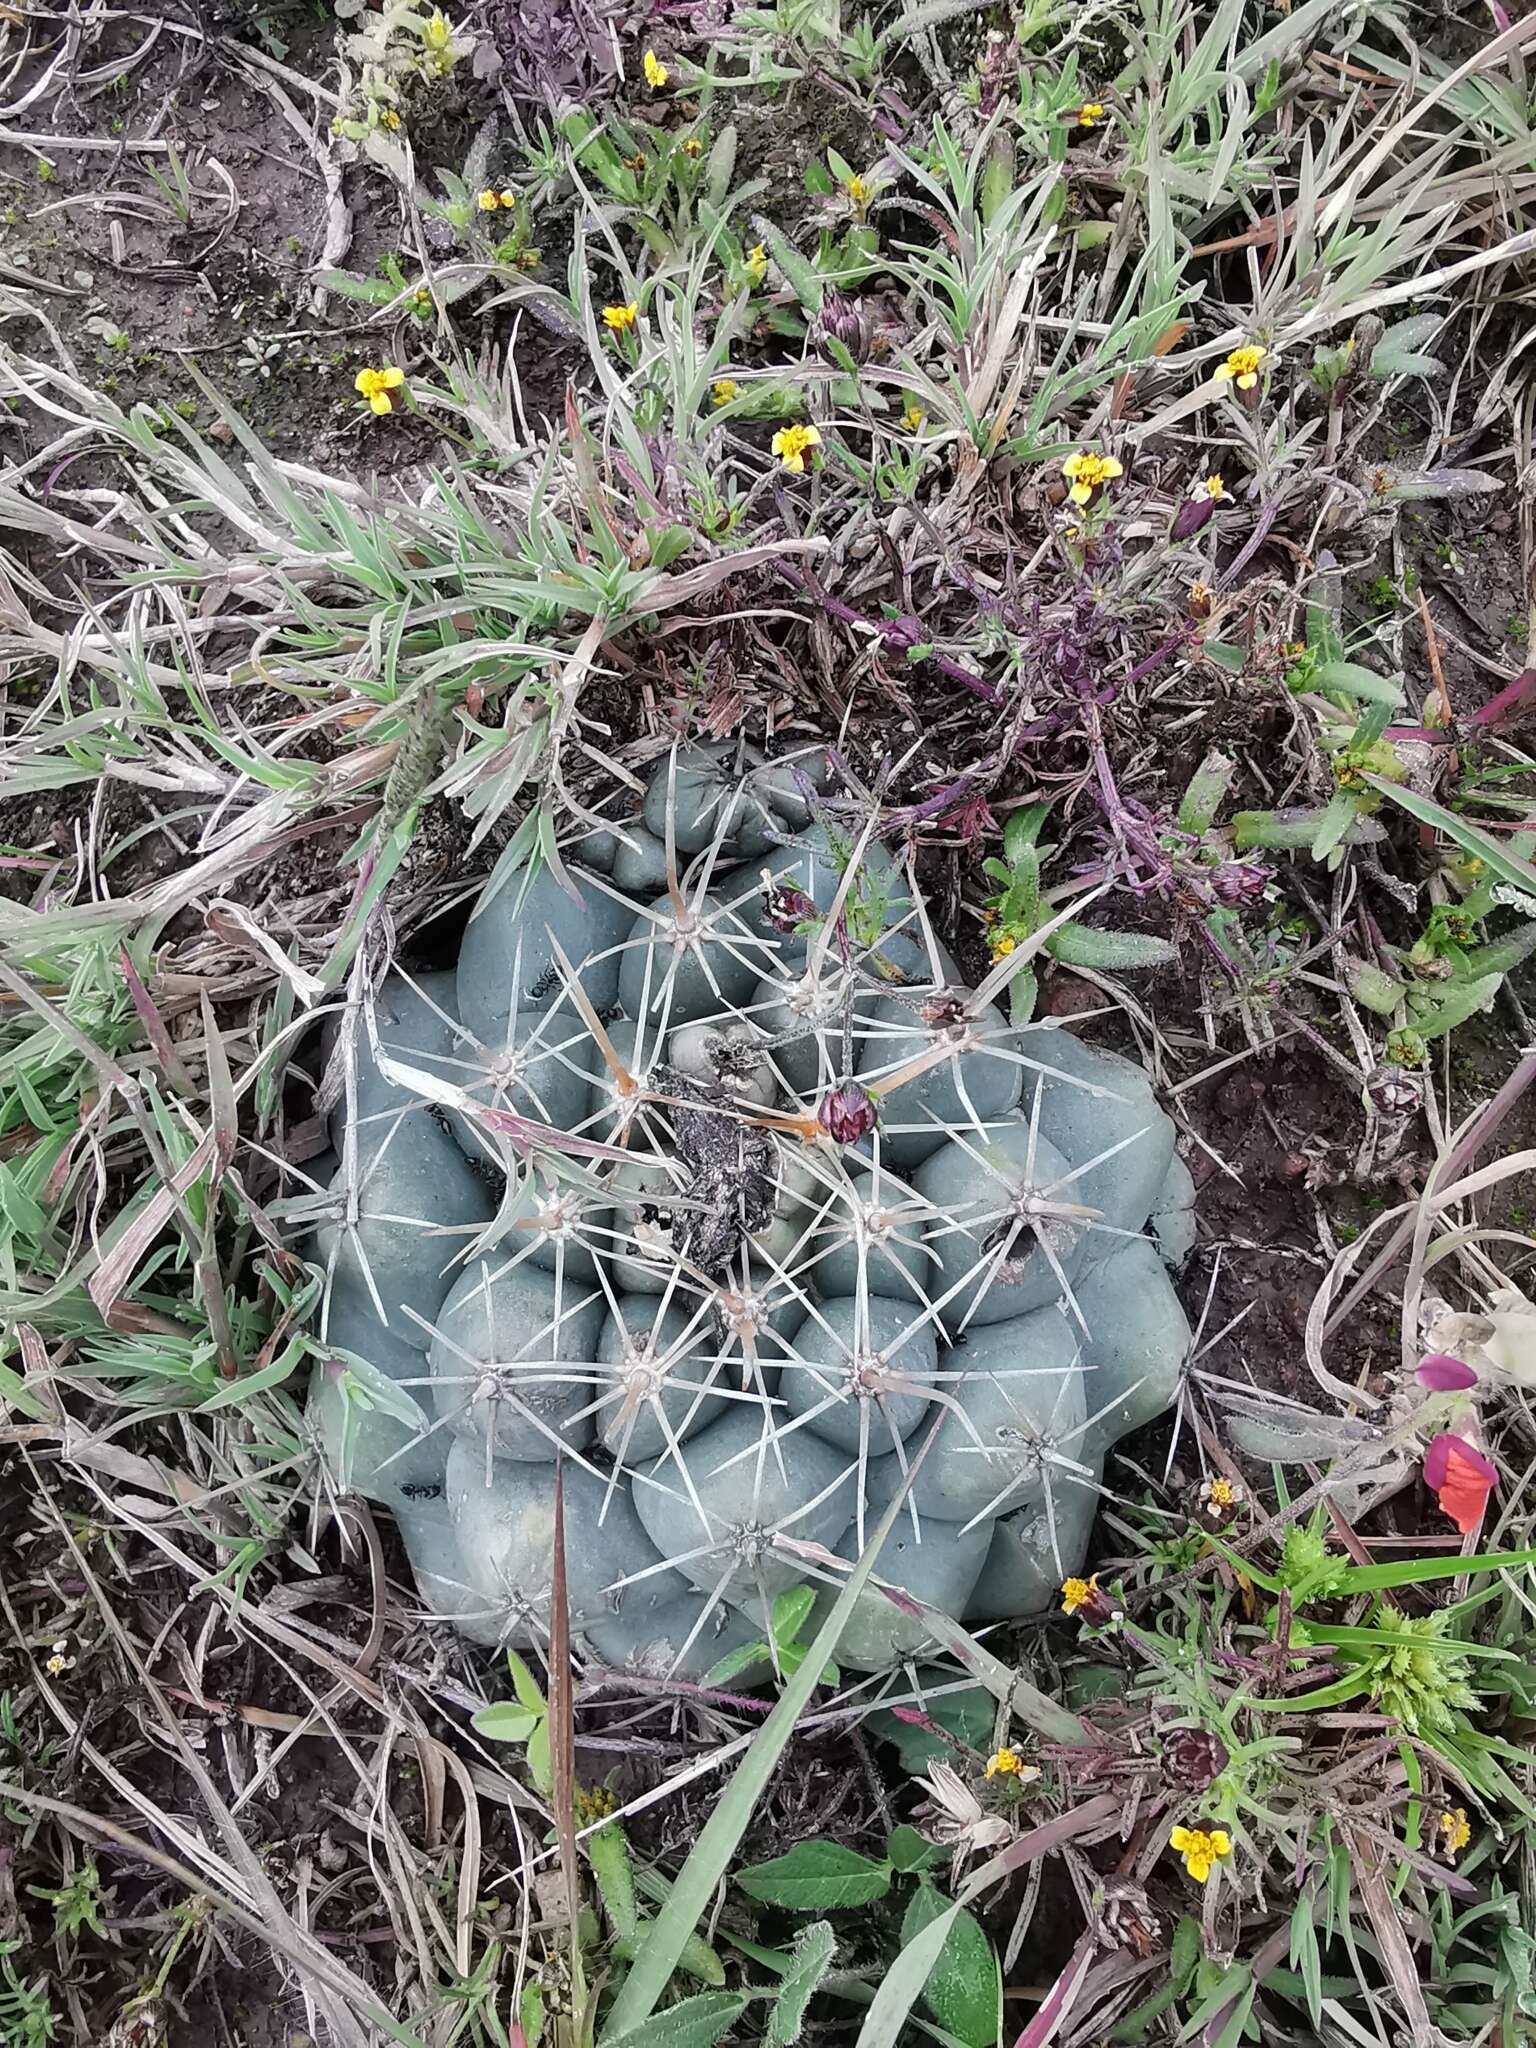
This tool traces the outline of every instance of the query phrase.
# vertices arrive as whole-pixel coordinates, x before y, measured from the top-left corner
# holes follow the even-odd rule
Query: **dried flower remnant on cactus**
[[[822,1101],[818,1113],[819,1126],[839,1145],[855,1145],[872,1132],[878,1120],[878,1107],[868,1092],[856,1083],[846,1083],[827,1092]]]

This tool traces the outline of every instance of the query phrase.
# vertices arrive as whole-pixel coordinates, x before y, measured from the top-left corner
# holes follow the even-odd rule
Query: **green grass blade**
[[[601,2039],[608,2048],[646,2021],[665,1991],[687,1942],[709,1905],[749,1823],[754,1810],[815,1689],[885,1541],[903,1507],[907,1489],[901,1489],[891,1503],[806,1656],[748,1748],[673,1885],[672,1892],[648,1930],[635,1961],[614,2002]]]
[[[1461,817],[1431,799],[1373,774],[1364,776],[1371,787],[1419,821],[1445,833],[1468,854],[1483,861],[1500,880],[1530,896],[1536,897],[1536,866],[1508,852],[1495,837],[1471,821]]]

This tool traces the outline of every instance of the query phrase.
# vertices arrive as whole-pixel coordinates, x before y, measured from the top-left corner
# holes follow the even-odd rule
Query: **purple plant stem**
[[[905,621],[883,623],[853,609],[823,590],[808,576],[784,563],[776,565],[779,576],[793,585],[831,616],[847,625],[865,628],[877,634],[886,645],[908,650],[917,643],[915,634]],[[1004,702],[1000,693],[983,679],[950,658],[936,652],[928,657],[944,675],[990,705],[997,707]]]
[[[1536,699],[1536,668],[1526,668],[1515,679],[1469,717],[1465,723],[1470,727],[1499,731],[1512,720],[1514,714]]]

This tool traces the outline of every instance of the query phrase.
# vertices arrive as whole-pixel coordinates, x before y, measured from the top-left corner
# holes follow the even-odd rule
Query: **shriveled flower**
[[[692,136],[685,139],[682,144],[682,152],[685,157],[694,160],[698,159],[702,153],[703,144],[699,137]]]
[[[744,268],[752,284],[756,285],[761,284],[766,275],[768,267],[768,256],[764,245],[760,243],[751,248],[744,259]]]
[[[1040,1775],[1039,1769],[1027,1763],[1017,1751],[1005,1745],[990,1756],[985,1767],[985,1776],[990,1779],[996,1776],[1015,1776],[1021,1784],[1036,1781]]]
[[[1170,1831],[1169,1842],[1171,1847],[1182,1856],[1186,1871],[1197,1883],[1206,1883],[1219,1861],[1229,1858],[1232,1853],[1231,1838],[1225,1829],[1192,1829],[1176,1826]]]
[[[1366,1091],[1374,1107],[1384,1115],[1399,1117],[1414,1113],[1422,1104],[1422,1086],[1420,1080],[1401,1066],[1388,1062],[1376,1066],[1366,1080]]]
[[[1087,505],[1097,489],[1124,474],[1123,466],[1116,457],[1097,454],[1091,451],[1077,451],[1063,461],[1060,469],[1070,484],[1069,497],[1074,504]]]
[[[505,209],[515,209],[518,200],[518,196],[514,189],[507,188],[500,191],[499,196],[501,206]]]
[[[977,1796],[949,1763],[937,1761],[931,1763],[922,1781],[930,1796],[914,1815],[918,1826],[935,1842],[953,1851],[956,1872],[974,1855],[997,1848],[1011,1840],[1015,1831],[1011,1822],[1001,1814],[986,1812]]]
[[[403,371],[396,366],[387,365],[359,371],[354,380],[354,388],[362,398],[366,400],[375,416],[392,413],[393,404],[389,394],[403,386],[405,380]]]
[[[1213,894],[1224,904],[1235,905],[1260,898],[1274,877],[1273,870],[1260,862],[1249,859],[1235,859],[1221,862],[1210,874],[1210,883]]]
[[[737,381],[732,378],[726,377],[715,380],[712,386],[712,403],[717,407],[727,405],[737,397],[739,389]]]
[[[667,85],[670,75],[668,67],[660,61],[652,49],[647,48],[643,55],[643,71],[646,82],[654,89],[661,89]]]
[[[1076,125],[1090,130],[1107,119],[1107,110],[1105,104],[1097,101],[1085,101],[1076,111],[1074,119]]]
[[[913,404],[909,404],[902,416],[901,423],[904,430],[915,435],[925,423],[927,415],[925,411]]]
[[[605,306],[602,313],[602,319],[610,331],[616,334],[626,333],[634,329],[638,319],[638,302]]]
[[[490,189],[484,189],[477,194],[477,204],[480,211],[485,212],[492,212],[499,209],[503,202],[500,192]]]
[[[1202,1793],[1227,1765],[1230,1754],[1218,1737],[1202,1727],[1187,1726],[1169,1729],[1163,1737],[1161,1759],[1164,1778],[1173,1789],[1188,1794]]]
[[[1161,1925],[1143,1887],[1133,1879],[1118,1875],[1109,1875],[1098,1881],[1094,1891],[1095,1933],[1101,1945],[1125,1950],[1142,1959],[1149,1959],[1160,1947]]]
[[[878,1119],[877,1103],[862,1086],[855,1082],[847,1082],[826,1092],[818,1109],[818,1122],[822,1130],[838,1144],[856,1145],[874,1129]]]
[[[991,943],[991,953],[994,964],[1009,956],[1017,949],[1017,939],[1012,935],[1005,932],[994,937]]]
[[[1441,1812],[1437,1823],[1441,1846],[1448,1859],[1454,1861],[1456,1857],[1471,1841],[1473,1832],[1465,1808],[1458,1808]]]
[[[1080,1618],[1086,1625],[1103,1626],[1115,1620],[1118,1610],[1113,1598],[1100,1586],[1096,1575],[1086,1580],[1076,1577],[1068,1578],[1062,1585],[1062,1612],[1071,1617]]]
[[[812,898],[803,891],[789,884],[774,882],[765,870],[763,903],[766,920],[774,931],[786,934],[796,933],[805,925],[816,921],[819,914]]]
[[[1217,382],[1233,382],[1237,389],[1245,391],[1256,387],[1259,377],[1259,366],[1270,351],[1260,345],[1248,344],[1232,350],[1224,362],[1213,373]]]
[[[821,436],[815,426],[798,423],[779,429],[772,438],[771,449],[785,471],[801,475],[805,469],[805,456],[807,451],[821,445]]]

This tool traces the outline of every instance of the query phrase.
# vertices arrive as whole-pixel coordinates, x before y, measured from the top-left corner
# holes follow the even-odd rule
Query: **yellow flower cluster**
[[[1075,124],[1081,127],[1091,129],[1108,118],[1105,104],[1095,101],[1085,101],[1076,112]]]
[[[1465,1808],[1443,1811],[1439,1816],[1438,1824],[1442,1845],[1449,1859],[1454,1860],[1457,1854],[1471,1842],[1472,1830]]]
[[[1061,465],[1062,474],[1067,478],[1070,485],[1069,497],[1074,504],[1087,505],[1096,489],[1124,474],[1123,465],[1114,456],[1104,456],[1088,451],[1078,451],[1067,458]]]
[[[794,474],[802,474],[805,469],[805,456],[808,451],[821,445],[821,436],[815,426],[796,423],[779,430],[774,434],[771,444],[772,453],[778,457],[784,470]]]
[[[1213,373],[1216,382],[1233,382],[1238,390],[1251,390],[1258,384],[1259,366],[1270,351],[1257,344],[1249,344],[1233,349],[1225,360]]]
[[[492,212],[504,208],[509,210],[516,208],[518,196],[514,190],[508,189],[498,190],[486,189],[479,192],[477,202],[480,212]]]
[[[375,368],[366,368],[358,372],[354,381],[354,388],[368,404],[375,415],[385,415],[393,412],[393,404],[389,394],[403,386],[405,380],[403,370],[391,364]]]
[[[1169,1838],[1170,1846],[1181,1855],[1187,1872],[1198,1884],[1207,1882],[1218,1862],[1232,1856],[1231,1836],[1223,1829],[1193,1829],[1177,1826],[1171,1830]]]

